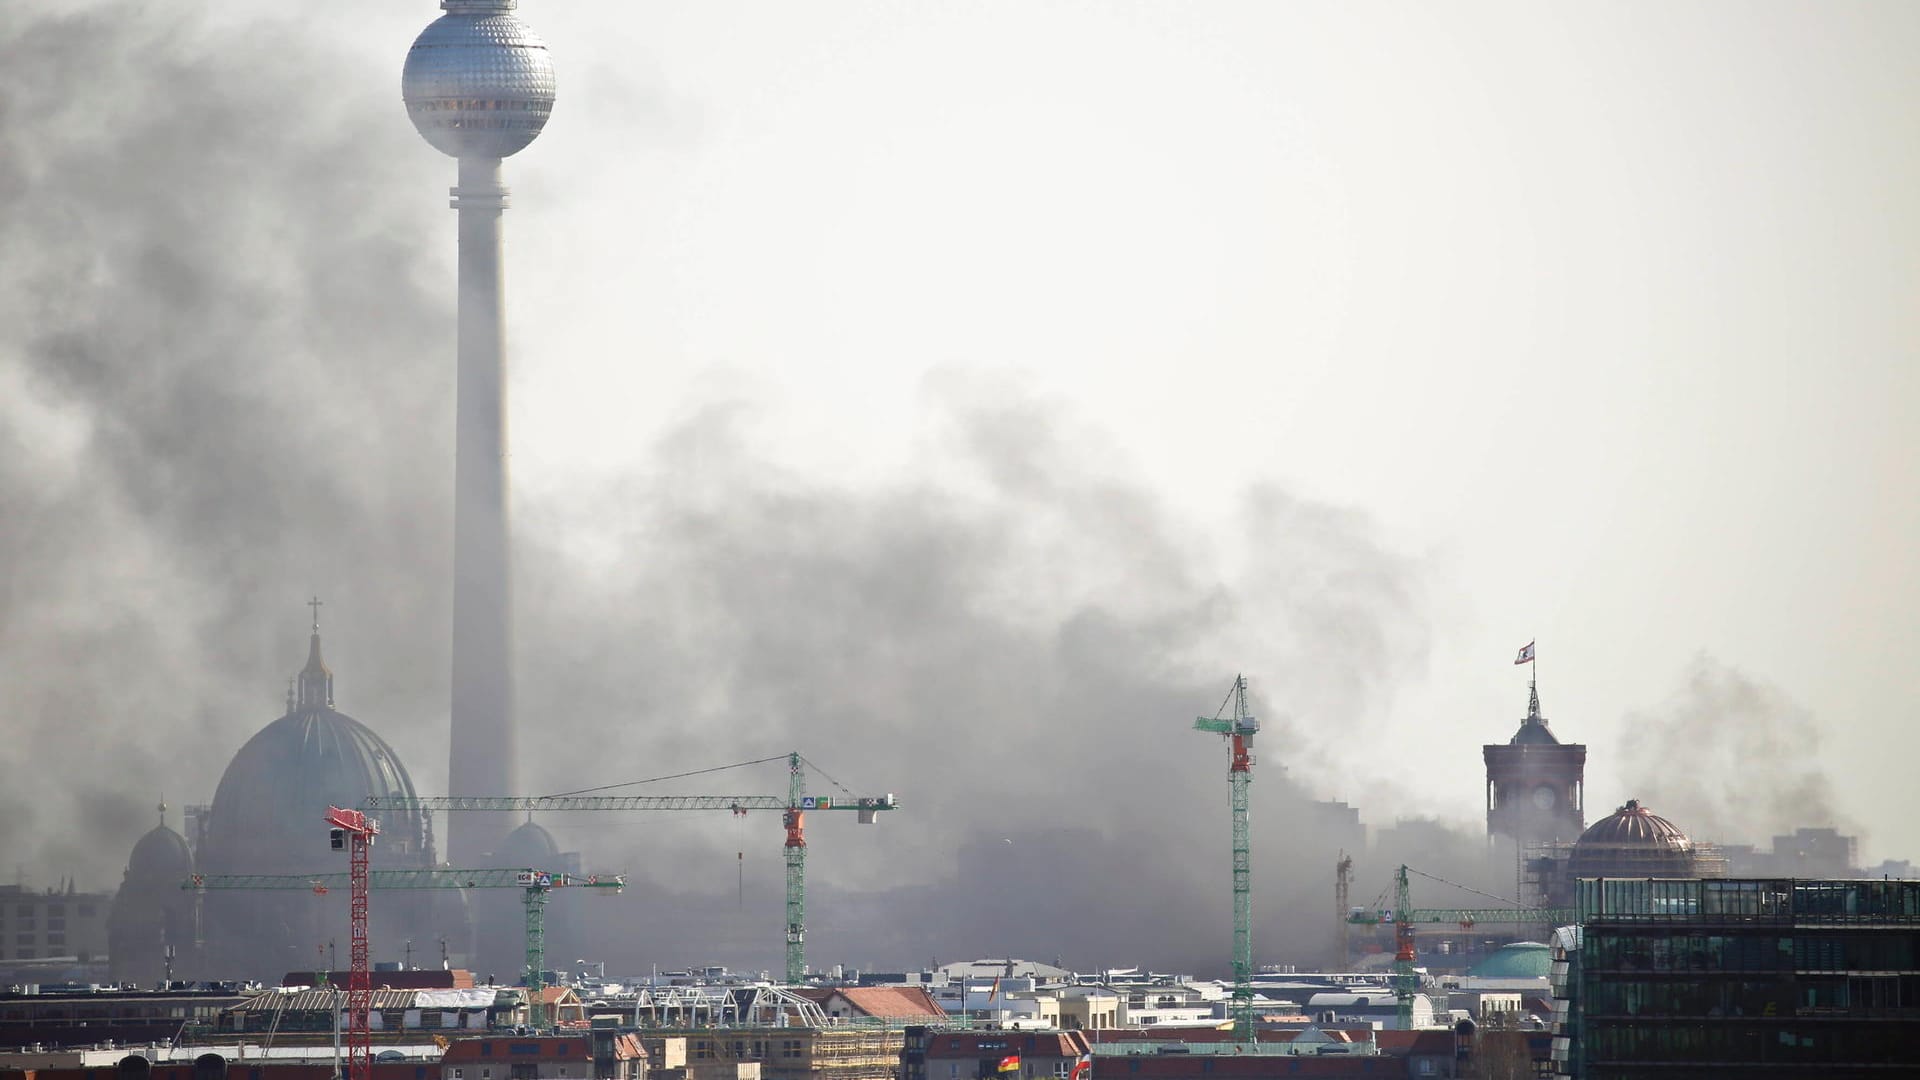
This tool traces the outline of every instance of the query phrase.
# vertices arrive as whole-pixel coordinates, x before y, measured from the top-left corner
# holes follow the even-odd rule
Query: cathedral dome
[[[130,854],[126,871],[127,877],[157,880],[170,880],[177,884],[191,875],[193,871],[192,857],[185,838],[162,822],[139,839]]]
[[[328,806],[358,808],[367,797],[414,797],[415,790],[408,772],[389,744],[370,728],[333,707],[333,677],[321,658],[317,628],[311,639],[309,659],[288,699],[288,712],[255,734],[234,756],[215,790],[202,862],[206,871],[226,873],[301,873],[335,868],[323,819]],[[430,826],[424,813],[401,811],[383,815],[373,857],[377,865],[429,865],[433,862]]]

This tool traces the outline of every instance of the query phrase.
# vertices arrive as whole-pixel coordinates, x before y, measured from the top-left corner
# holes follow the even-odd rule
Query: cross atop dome
[[[308,660],[296,679],[296,691],[290,695],[289,712],[297,708],[332,708],[334,703],[333,676],[322,658],[317,609],[323,604],[316,596],[307,603],[314,611]]]

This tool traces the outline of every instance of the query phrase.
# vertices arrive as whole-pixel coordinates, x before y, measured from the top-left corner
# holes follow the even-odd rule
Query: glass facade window
[[[1563,1074],[1616,1079],[1687,1075],[1711,1065],[1716,1075],[1738,1075],[1744,1065],[1788,1075],[1824,1075],[1844,1065],[1920,1066],[1920,1042],[1908,1034],[1920,1027],[1920,881],[1800,881],[1764,879],[1636,880],[1591,879],[1578,882],[1577,895],[1584,922],[1566,948],[1565,975],[1556,964],[1557,1063]]]

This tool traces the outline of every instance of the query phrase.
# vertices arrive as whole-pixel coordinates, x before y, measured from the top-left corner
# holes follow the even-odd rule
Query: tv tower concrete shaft
[[[509,533],[502,237],[501,226],[508,193],[501,181],[501,158],[460,157],[458,187],[452,189],[452,205],[458,212],[458,317],[450,789],[455,795],[518,790],[513,709],[511,566]],[[498,848],[511,824],[504,815],[464,815],[448,821],[450,861],[475,865]]]
[[[554,73],[546,45],[513,14],[518,0],[440,0],[444,14],[419,35],[409,51],[402,76],[402,96],[413,124],[430,145],[458,161],[458,186],[451,191],[459,219],[458,317],[450,789],[456,795],[514,791],[517,753],[513,709],[501,220],[508,196],[501,180],[501,160],[525,148],[539,135],[556,99]],[[486,814],[450,820],[447,857],[456,864],[481,865],[510,829],[509,816]]]

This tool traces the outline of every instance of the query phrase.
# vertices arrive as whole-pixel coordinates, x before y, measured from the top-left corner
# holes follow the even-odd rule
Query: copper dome
[[[1568,869],[1572,877],[1695,877],[1694,843],[1677,826],[1647,809],[1636,800],[1630,800],[1612,814],[1586,829],[1574,846]]]

